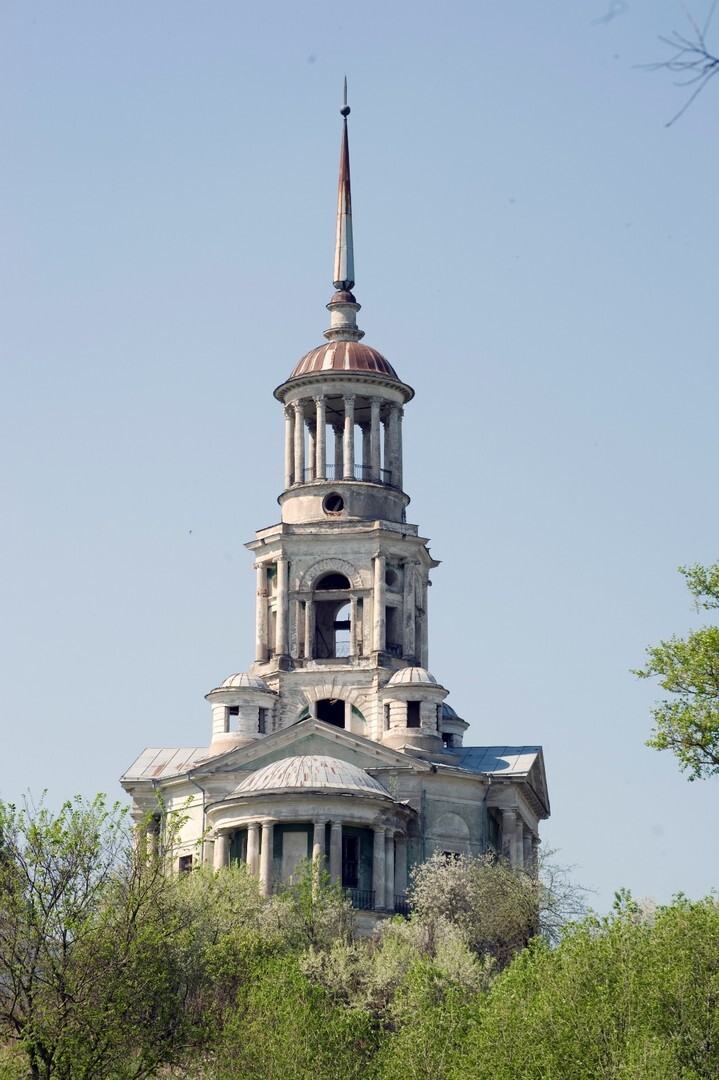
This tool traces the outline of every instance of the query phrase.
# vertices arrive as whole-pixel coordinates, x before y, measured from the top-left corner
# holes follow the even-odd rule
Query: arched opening
[[[316,583],[314,587],[316,591],[326,591],[349,590],[351,586],[349,581],[346,576],[340,573],[334,573],[330,572],[321,577]]]
[[[313,644],[313,659],[346,658],[350,656],[352,637],[350,591],[352,586],[348,578],[340,572],[329,571],[320,577],[314,585],[315,638]]]
[[[345,728],[345,702],[341,699],[322,699],[317,702],[317,719],[341,728]]]
[[[350,655],[350,649],[351,605],[345,602],[337,611],[334,622],[334,657],[345,657]]]

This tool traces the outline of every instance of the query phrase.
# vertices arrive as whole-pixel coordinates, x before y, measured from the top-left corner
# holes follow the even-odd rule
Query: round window
[[[339,493],[331,492],[324,497],[323,504],[323,510],[327,513],[338,514],[344,509],[344,499]]]
[[[399,580],[398,575],[396,571],[388,567],[385,574],[385,579],[386,585],[392,588],[396,586]]]

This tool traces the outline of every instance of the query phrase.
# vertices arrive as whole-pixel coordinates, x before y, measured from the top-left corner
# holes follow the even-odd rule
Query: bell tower
[[[402,425],[404,407],[415,394],[381,353],[363,342],[364,331],[357,326],[351,190],[346,92],[345,84],[339,176],[333,284],[335,291],[327,306],[331,325],[324,331],[325,343],[308,352],[274,393],[284,408],[284,487],[279,497],[281,523],[261,531],[248,547],[256,556],[257,589],[255,674],[280,696],[278,727],[284,727],[305,715],[338,717],[344,707],[344,725],[381,741],[392,741],[393,710],[380,691],[403,668],[428,668],[427,594],[430,568],[437,566],[416,526],[407,523],[406,510],[410,500],[403,486]],[[445,692],[434,682],[431,695],[418,712],[411,701],[412,725],[407,737],[418,746],[441,744],[439,717]],[[318,686],[325,696],[314,697]]]

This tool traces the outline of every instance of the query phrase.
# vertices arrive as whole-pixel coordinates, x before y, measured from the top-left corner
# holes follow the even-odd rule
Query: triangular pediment
[[[373,741],[315,719],[310,718],[252,743],[231,750],[222,755],[197,764],[193,769],[193,777],[210,780],[227,778],[227,774],[252,772],[283,758],[304,755],[317,755],[335,757],[365,770],[392,768],[412,768],[419,772],[430,771],[430,765]]]
[[[540,747],[536,759],[529,772],[528,777],[528,782],[546,813],[547,818],[550,814],[550,807],[547,782],[542,749]]]

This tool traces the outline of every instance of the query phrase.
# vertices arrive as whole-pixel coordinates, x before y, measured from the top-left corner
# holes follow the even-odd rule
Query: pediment
[[[252,743],[233,749],[222,755],[194,766],[193,777],[226,781],[228,774],[251,772],[280,759],[293,756],[312,755],[335,757],[365,770],[392,768],[411,768],[419,772],[430,771],[430,765],[373,741],[315,719],[310,718]]]
[[[540,747],[538,755],[528,774],[527,782],[534,792],[545,812],[547,818],[550,814],[550,806],[543,754]]]

